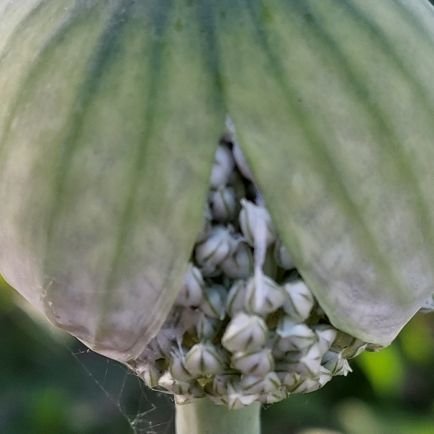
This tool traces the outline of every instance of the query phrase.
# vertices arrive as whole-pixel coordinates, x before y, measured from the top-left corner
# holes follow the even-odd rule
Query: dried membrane
[[[296,269],[290,254],[279,238],[261,195],[253,181],[253,177],[239,146],[227,134],[218,147],[211,175],[210,189],[205,207],[203,228],[192,251],[191,262],[171,313],[162,328],[139,359],[131,366],[149,387],[174,394],[177,403],[184,403],[207,395],[214,403],[236,409],[258,402],[269,404],[286,398],[290,394],[312,392],[322,387],[336,375],[346,375],[352,371],[347,360],[372,347],[333,327]]]
[[[231,360],[231,366],[243,374],[257,376],[263,376],[272,371],[274,367],[274,360],[271,353],[271,350],[267,348],[264,348],[259,350],[251,352],[246,352],[242,351],[233,353]]]

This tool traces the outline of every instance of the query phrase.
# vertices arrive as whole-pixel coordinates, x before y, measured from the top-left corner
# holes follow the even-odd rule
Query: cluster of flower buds
[[[366,344],[334,328],[295,268],[290,255],[278,237],[270,216],[252,178],[252,173],[238,145],[227,134],[218,147],[212,171],[204,227],[194,247],[189,267],[175,305],[165,324],[135,365],[135,370],[151,388],[173,393],[178,403],[187,402],[192,399],[207,396],[216,403],[236,409],[257,401],[268,404],[279,401],[294,393],[305,393],[317,390],[337,375],[346,375],[351,371],[348,360],[366,349]]]

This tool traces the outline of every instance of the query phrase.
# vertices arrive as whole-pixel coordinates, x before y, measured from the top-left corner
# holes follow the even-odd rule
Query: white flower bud
[[[186,307],[196,307],[200,305],[202,301],[203,295],[203,289],[205,285],[201,272],[198,268],[190,264],[187,272],[184,278],[184,284],[182,288],[177,297],[176,304]]]
[[[332,375],[341,375],[346,376],[349,372],[353,372],[347,360],[343,357],[341,352],[328,351],[323,357],[322,364],[326,369],[330,371]]]
[[[284,246],[280,240],[277,240],[275,244],[274,251],[274,257],[276,262],[278,266],[284,269],[289,270],[293,269],[295,267],[293,262],[286,247]]]
[[[227,146],[219,145],[216,152],[213,166],[210,179],[211,187],[216,188],[227,184],[233,171],[235,167],[235,164],[231,150]]]
[[[226,140],[233,143],[233,147],[232,149],[233,155],[235,159],[236,164],[239,170],[243,175],[246,178],[253,181],[252,174],[239,145],[236,141],[235,136],[236,138],[236,133],[234,124],[230,117],[226,117],[226,126],[227,132],[226,130],[225,136]]]
[[[271,404],[279,402],[287,398],[288,397],[288,393],[284,387],[281,388],[275,391],[261,395],[260,400],[261,404]]]
[[[290,281],[284,284],[283,287],[288,296],[283,308],[287,314],[297,321],[305,321],[309,316],[314,304],[314,298],[312,293],[303,281],[301,279]]]
[[[273,370],[274,366],[274,360],[270,349],[266,348],[259,351],[246,353],[247,352],[238,352],[234,353],[231,359],[231,363],[232,367],[240,371],[244,374],[256,376],[265,376],[269,372]]]
[[[296,372],[303,376],[307,376],[313,378],[319,377],[320,373],[321,365],[321,360],[322,354],[321,354],[319,346],[316,344],[310,347],[307,351],[301,352],[287,353],[287,357],[286,357],[288,361],[287,370]]]
[[[227,395],[227,404],[228,408],[233,410],[240,409],[244,407],[248,406],[259,399],[259,396],[255,394],[246,394],[238,382],[232,382],[228,384]]]
[[[245,242],[238,242],[238,243],[232,254],[225,259],[220,265],[222,272],[228,277],[232,279],[244,279],[249,277],[253,272],[253,258],[252,254],[251,249]]]
[[[163,388],[177,395],[184,395],[189,396],[200,397],[204,395],[204,393],[201,389],[197,382],[193,381],[182,381],[176,380],[168,371],[164,374],[163,374],[159,380],[158,385]]]
[[[197,320],[195,327],[197,336],[201,340],[212,340],[217,334],[219,330],[220,326],[220,322],[218,319],[209,317],[202,312],[201,312]]]
[[[332,379],[332,373],[327,369],[323,366],[321,366],[320,371],[320,375],[318,379],[319,382],[321,387],[322,387]]]
[[[243,154],[239,145],[234,140],[233,147],[233,155],[238,169],[244,177],[251,181],[253,181],[253,176],[251,171]]]
[[[239,375],[224,375],[216,375],[211,383],[206,386],[208,397],[211,401],[218,405],[224,405],[232,409],[238,409],[249,405],[259,399],[259,395],[244,392],[240,386]]]
[[[222,226],[215,226],[209,233],[207,238],[196,246],[195,253],[195,259],[200,266],[204,275],[212,275],[220,263],[226,259],[230,255],[231,255],[236,244],[231,234],[228,229]]]
[[[292,393],[308,393],[313,392],[321,388],[322,387],[321,383],[318,378],[302,378],[300,383],[292,390]]]
[[[314,330],[318,338],[318,343],[321,353],[324,354],[330,349],[337,335],[337,330],[331,326],[324,324],[320,324],[313,327],[313,331]]]
[[[169,362],[169,371],[172,376],[175,380],[182,381],[190,381],[192,378],[192,376],[186,367],[185,361],[185,357],[181,350],[173,350]]]
[[[321,355],[320,349],[318,345],[312,345],[306,353],[300,358],[299,363],[302,367],[302,371],[311,375],[312,377],[319,376],[321,368],[321,359],[322,353]]]
[[[201,311],[210,317],[222,320],[225,316],[226,301],[227,295],[227,291],[223,286],[219,285],[214,285],[206,288],[203,294],[203,300],[200,306]]]
[[[243,375],[241,379],[240,384],[241,388],[247,393],[254,394],[261,394],[277,392],[281,388],[282,384],[276,372],[268,372],[264,377],[260,377],[249,375]]]
[[[286,295],[280,286],[270,278],[262,274],[255,274],[255,276],[248,281],[246,286],[245,309],[250,312],[260,315],[267,315],[279,309],[284,303],[286,299]]]
[[[195,345],[187,352],[185,359],[185,365],[193,377],[197,377],[213,375],[221,373],[224,368],[223,358],[212,344],[203,342]]]
[[[275,232],[273,227],[271,218],[266,208],[257,205],[249,201],[242,199],[241,201],[242,209],[240,213],[239,220],[242,232],[247,241],[252,247],[256,247],[256,243],[258,239],[263,237],[265,242],[266,246],[270,245],[275,239]]]
[[[218,374],[213,377],[212,381],[206,385],[206,392],[211,396],[226,396],[228,389],[228,385],[237,381],[239,376],[240,375],[234,374]]]
[[[290,317],[284,316],[279,322],[276,332],[280,338],[277,342],[278,349],[285,352],[290,351],[300,351],[305,350],[317,342],[317,337],[314,331],[305,324],[293,322]]]
[[[220,187],[216,190],[212,191],[209,196],[210,209],[212,214],[212,218],[216,221],[221,222],[226,222],[230,221],[235,218],[238,210],[239,205],[234,188],[230,186],[223,186],[225,187]]]
[[[246,294],[246,283],[243,281],[238,281],[233,284],[229,291],[226,302],[226,310],[231,317],[235,316],[237,312],[242,311],[244,307]]]
[[[301,380],[301,376],[299,373],[291,371],[288,372],[286,369],[282,369],[284,370],[275,371],[278,376],[280,380],[283,387],[289,392],[291,392],[300,384]],[[278,367],[276,364],[276,369],[280,369],[283,367]]]
[[[235,315],[228,325],[222,338],[222,345],[228,350],[232,352],[239,351],[249,352],[260,349],[265,343],[267,338],[267,327],[263,319],[255,315],[251,315],[241,312]]]

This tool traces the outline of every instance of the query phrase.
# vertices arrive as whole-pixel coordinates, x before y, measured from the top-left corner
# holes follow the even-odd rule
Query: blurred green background
[[[173,404],[169,396],[148,391],[139,380],[121,365],[88,351],[76,340],[54,329],[35,314],[17,294],[0,281],[0,434],[174,434]],[[434,315],[417,315],[404,330],[392,346],[378,353],[365,353],[352,362],[353,373],[347,377],[338,377],[319,391],[312,394],[294,396],[283,402],[263,409],[263,434],[434,434]]]

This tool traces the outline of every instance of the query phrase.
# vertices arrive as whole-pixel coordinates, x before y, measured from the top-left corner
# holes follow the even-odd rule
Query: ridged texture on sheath
[[[434,283],[434,146],[432,70],[434,66],[434,12],[428,1],[322,0],[198,0],[190,3],[182,0],[25,0],[0,4],[0,274],[55,323],[75,335],[97,351],[124,361],[139,355],[159,329],[174,302],[200,225],[212,162],[226,112],[231,115],[241,145],[285,245],[293,253],[295,263],[335,327],[366,341],[387,345],[431,294]]]

